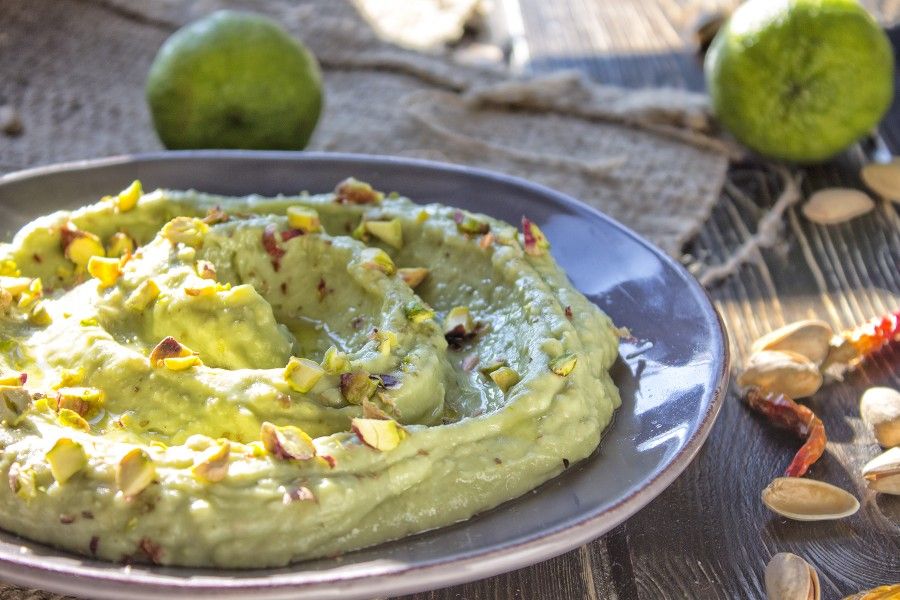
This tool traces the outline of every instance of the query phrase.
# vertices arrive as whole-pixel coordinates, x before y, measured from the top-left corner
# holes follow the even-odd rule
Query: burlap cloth
[[[494,169],[545,184],[587,202],[638,231],[675,256],[707,218],[724,182],[729,149],[710,135],[705,97],[675,90],[628,91],[589,83],[568,72],[529,81],[501,71],[460,65],[439,54],[416,53],[382,41],[353,5],[343,0],[249,2],[153,0],[0,0],[0,103],[16,108],[25,129],[18,137],[0,136],[0,173],[54,162],[162,149],[152,127],[143,96],[144,77],[159,46],[180,25],[220,7],[243,7],[273,15],[309,45],[324,67],[326,87],[326,109],[311,144],[312,149],[423,157]],[[0,599],[52,597],[0,585]],[[427,9],[436,36],[462,30],[459,22],[436,23]],[[385,3],[365,0],[368,17],[384,9]],[[427,47],[430,41],[399,39],[409,46]],[[464,1],[455,2],[461,11],[472,8]]]

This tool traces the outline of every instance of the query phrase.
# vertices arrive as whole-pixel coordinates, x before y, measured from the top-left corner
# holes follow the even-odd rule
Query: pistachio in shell
[[[802,558],[792,553],[783,552],[773,556],[765,570],[764,579],[768,600],[820,600],[821,596],[819,580],[816,570]]]
[[[763,350],[752,355],[737,382],[743,387],[755,386],[769,392],[782,393],[792,398],[801,398],[813,395],[821,386],[823,382],[823,378],[816,363],[801,354],[789,351]]]
[[[831,340],[834,335],[832,328],[825,322],[818,320],[803,320],[788,324],[764,335],[754,342],[751,348],[753,353],[769,350],[794,352],[807,358],[817,365],[821,364],[829,353]]]
[[[763,491],[761,495],[762,501],[771,511],[790,519],[804,521],[830,520],[843,518],[856,513],[860,506],[858,501],[854,496],[842,489],[827,483],[810,479],[795,477],[780,477],[773,480]]]
[[[863,181],[869,188],[881,196],[896,202],[900,202],[900,159],[896,158],[889,163],[885,164],[870,163],[863,167],[860,174]]]
[[[878,492],[895,495],[900,495],[900,446],[890,449],[871,460],[862,468],[862,473],[870,488]]]
[[[860,414],[866,425],[872,429],[875,437],[881,446],[889,448],[900,445],[900,391],[885,387],[872,387],[865,391],[860,400]]]

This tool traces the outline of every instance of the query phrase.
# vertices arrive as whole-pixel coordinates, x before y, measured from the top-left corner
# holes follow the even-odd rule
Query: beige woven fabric
[[[704,97],[679,91],[634,92],[592,85],[568,74],[535,81],[513,81],[506,73],[459,66],[440,56],[418,54],[381,42],[349,2],[321,0],[316,2],[229,2],[206,0],[200,2],[115,0],[1,0],[0,23],[0,102],[15,106],[25,123],[22,137],[0,137],[0,170],[7,171],[52,162],[160,149],[143,98],[144,77],[158,47],[177,26],[221,6],[248,7],[272,14],[309,44],[325,67],[326,109],[310,148],[315,149],[426,157],[489,168],[524,177],[566,192],[600,209],[650,238],[673,255],[698,230],[719,194],[727,166],[727,153],[722,144],[703,134],[707,126]]]

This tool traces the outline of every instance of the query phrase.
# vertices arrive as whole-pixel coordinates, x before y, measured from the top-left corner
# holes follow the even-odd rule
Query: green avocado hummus
[[[620,401],[607,371],[617,355],[616,330],[608,318],[574,289],[550,255],[547,239],[525,218],[520,231],[505,222],[439,205],[421,206],[349,178],[332,193],[314,196],[233,198],[161,189],[144,195],[139,182],[93,205],[36,219],[0,248],[0,468],[9,483],[0,487],[0,527],[39,541],[107,560],[234,568],[269,566],[335,554],[453,523],[527,492],[593,452]]]

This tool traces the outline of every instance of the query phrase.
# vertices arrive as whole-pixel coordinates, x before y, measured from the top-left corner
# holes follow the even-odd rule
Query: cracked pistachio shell
[[[871,489],[881,493],[900,495],[900,447],[894,447],[871,460],[862,468],[862,474]]]
[[[888,447],[900,446],[900,391],[885,387],[874,387],[866,390],[860,400],[860,414],[862,419],[872,430],[875,437],[881,446]]]
[[[825,322],[817,320],[805,320],[792,323],[768,333],[756,340],[750,349],[754,353],[766,350],[789,351],[802,355],[818,365],[822,363],[829,353],[831,340],[834,335],[832,328]]]
[[[772,481],[763,491],[761,495],[763,503],[775,513],[794,520],[809,521],[840,519],[856,513],[860,506],[858,500],[852,495],[839,487],[820,481],[796,477],[779,477]]]
[[[785,552],[774,555],[766,567],[764,578],[768,600],[820,600],[821,596],[819,581],[816,571],[802,558],[794,554]]]
[[[769,392],[782,393],[794,399],[810,396],[816,392],[822,385],[823,377],[816,364],[804,356],[794,352],[786,351],[763,350],[752,355],[737,382],[743,387],[755,386]]]

